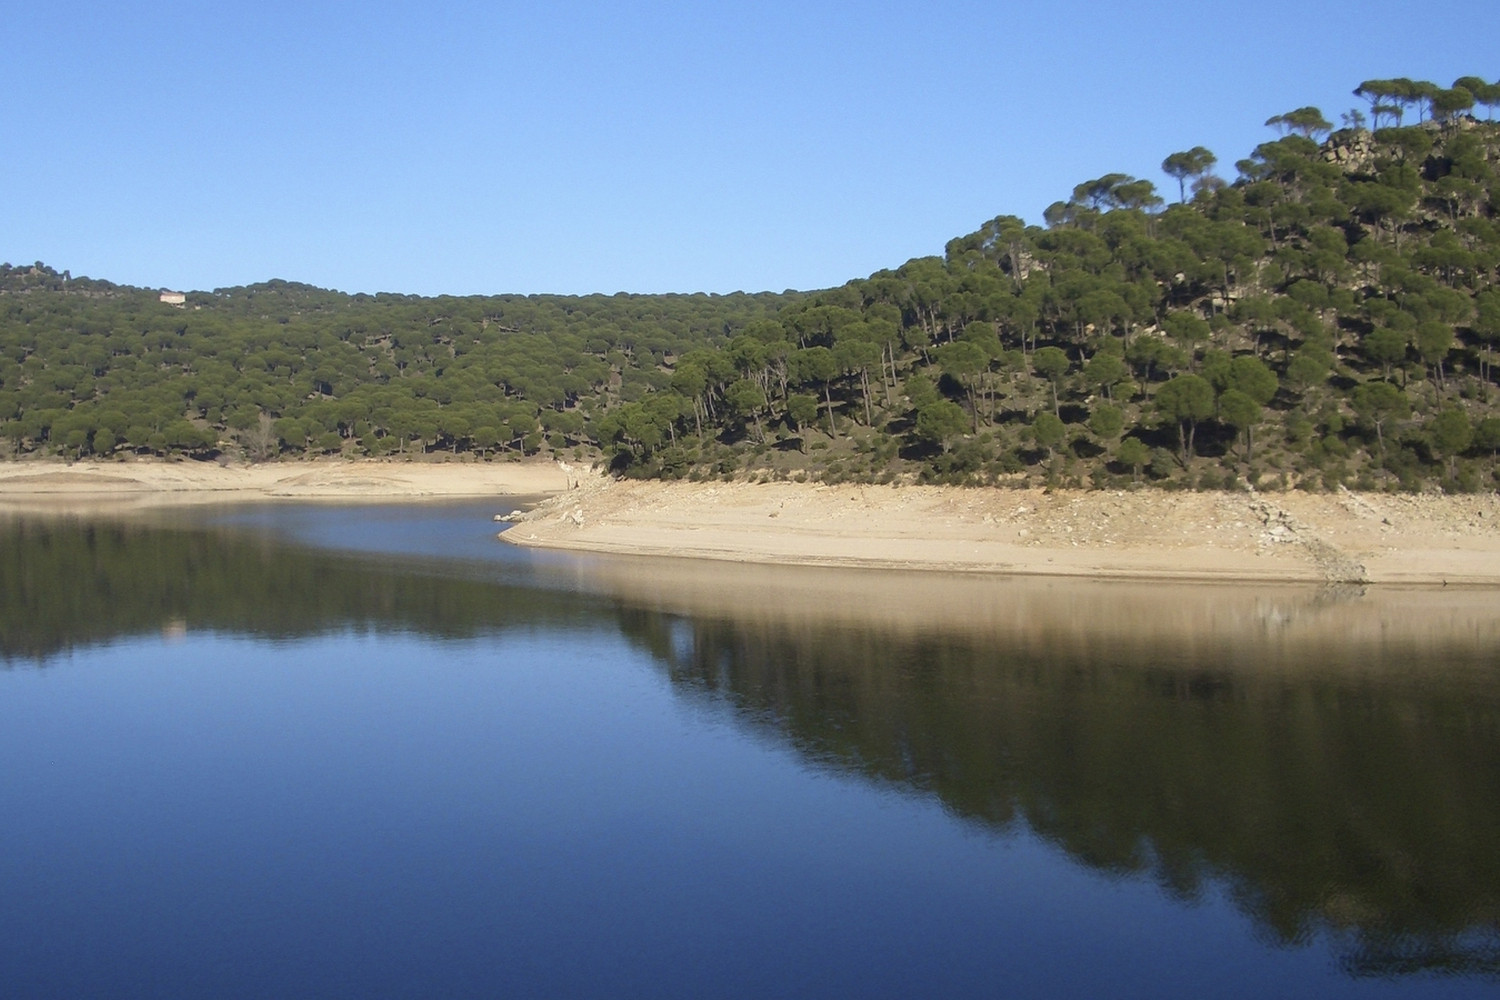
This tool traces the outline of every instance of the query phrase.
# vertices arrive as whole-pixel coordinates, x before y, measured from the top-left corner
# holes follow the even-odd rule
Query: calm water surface
[[[1500,627],[1495,594],[1103,585],[575,558],[516,550],[494,540],[494,502],[413,506],[262,506],[159,516],[145,522],[0,520],[0,996],[996,996],[1493,997],[1500,993]]]

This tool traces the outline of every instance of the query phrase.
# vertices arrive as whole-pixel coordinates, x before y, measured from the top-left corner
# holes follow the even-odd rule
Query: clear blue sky
[[[1118,170],[1158,181],[1163,156],[1201,143],[1218,153],[1224,172],[1271,134],[1265,118],[1310,103],[1332,118],[1359,103],[1349,91],[1366,77],[1409,76],[1447,84],[1460,75],[1500,76],[1500,51],[1484,4],[1382,2],[946,3],[378,3],[72,3],[0,2],[0,258],[153,287],[204,289],[281,277],[351,291],[442,293],[780,290],[829,286],[941,250],[946,240],[1003,213],[1040,223],[1042,209],[1081,181]]]

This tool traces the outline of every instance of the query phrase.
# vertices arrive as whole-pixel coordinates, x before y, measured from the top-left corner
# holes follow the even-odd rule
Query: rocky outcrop
[[[1258,496],[1249,502],[1249,506],[1265,527],[1258,539],[1259,546],[1270,547],[1285,545],[1298,545],[1330,584],[1362,584],[1368,582],[1368,574],[1364,565],[1330,542],[1316,534],[1312,529],[1283,509]]]
[[[1337,164],[1346,171],[1355,171],[1364,169],[1372,164],[1375,156],[1374,136],[1368,129],[1344,129],[1333,134],[1322,146],[1322,156],[1325,161]]]

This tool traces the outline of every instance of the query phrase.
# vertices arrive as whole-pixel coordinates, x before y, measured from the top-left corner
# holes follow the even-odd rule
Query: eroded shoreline
[[[1462,496],[1354,494],[1000,490],[947,487],[618,481],[588,475],[574,488],[519,516],[502,538],[514,544],[558,549],[760,563],[891,568],[1108,579],[1500,585],[1500,499],[1493,494]]]
[[[324,460],[221,465],[213,462],[179,461],[81,462],[39,461],[0,462],[0,512],[33,513],[118,513],[169,506],[246,501],[336,501],[382,499],[415,501],[432,498],[557,493],[576,481],[566,467],[554,462],[483,463],[352,460]]]
[[[619,481],[554,462],[501,463],[324,460],[242,465],[173,461],[72,463],[35,461],[0,463],[0,513],[119,513],[177,505],[253,501],[411,500],[465,497],[500,496],[549,495],[500,534],[506,542],[539,548],[753,563],[1139,580],[1500,585],[1500,496],[1456,495],[1063,491],[779,483]]]

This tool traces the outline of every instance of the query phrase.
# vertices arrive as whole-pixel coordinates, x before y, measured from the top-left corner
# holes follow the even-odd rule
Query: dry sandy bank
[[[0,510],[55,512],[119,511],[179,504],[272,499],[329,500],[388,498],[397,499],[497,495],[545,494],[565,490],[571,479],[565,467],[553,462],[489,463],[435,463],[331,460],[243,465],[185,461],[78,462],[27,461],[0,463]]]
[[[588,475],[576,487],[541,504],[501,536],[515,544],[575,550],[806,565],[887,567],[1119,579],[1233,580],[1500,585],[1500,499],[1494,495],[1444,496],[1276,493],[1058,492],[940,487],[717,483],[698,484],[621,481]]]
[[[1094,492],[1080,493],[938,487],[613,481],[553,462],[485,463],[326,460],[240,465],[174,461],[75,463],[32,461],[0,463],[0,511],[93,513],[222,501],[389,499],[554,494],[502,536],[516,544],[587,551],[805,565],[882,567],[1119,579],[1232,580],[1500,585],[1500,496],[1418,496],[1374,494]]]

